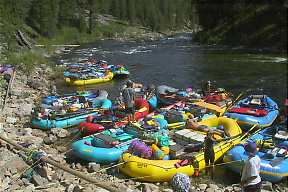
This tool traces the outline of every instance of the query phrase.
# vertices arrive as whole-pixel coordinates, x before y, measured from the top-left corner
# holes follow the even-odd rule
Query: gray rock
[[[73,183],[75,176],[69,173],[65,172],[64,172],[60,179],[62,182],[68,185],[71,185],[69,184]]]
[[[6,119],[6,123],[16,124],[14,123],[18,122],[18,118],[12,117],[7,117]]]
[[[35,189],[35,188],[34,184],[32,184],[28,185],[25,189],[25,191],[31,191]]]
[[[44,132],[41,130],[37,129],[33,129],[32,131],[32,135],[38,137],[44,137]]]
[[[215,190],[220,188],[215,184],[212,184],[212,182],[209,186],[209,188],[213,188],[211,189]]]
[[[76,169],[75,163],[73,162],[70,166],[71,169]]]
[[[166,188],[166,189],[161,190],[164,192],[173,192],[173,190],[171,189]]]
[[[32,110],[34,106],[33,104],[25,104],[19,108],[22,110],[22,114],[25,115],[26,115],[29,114],[27,115],[31,114]]]
[[[146,192],[150,192],[159,191],[159,187],[152,183],[142,183],[142,184],[138,186],[138,189],[141,191]]]
[[[41,176],[41,177],[48,178],[48,175],[52,174],[51,173],[51,171],[48,171],[50,170],[45,167],[38,167],[36,170],[37,174]]]
[[[16,89],[12,90],[10,92],[11,95],[19,96],[22,95],[22,90]]]
[[[29,167],[20,157],[16,156],[9,156],[9,158],[3,166],[4,167],[11,172],[11,169],[13,173],[18,173],[28,168]]]
[[[209,192],[214,192],[215,190],[211,188],[208,188],[204,191]]]
[[[57,139],[58,138],[54,135],[49,135],[49,136],[44,138],[44,143],[49,145],[54,143]]]
[[[24,186],[27,186],[31,184],[29,180],[26,178],[22,178],[22,182]]]
[[[242,188],[240,187],[234,187],[233,191],[238,192],[242,191]]]
[[[93,191],[98,192],[109,192],[109,191],[103,188],[98,188],[100,187],[97,188]]]
[[[25,135],[32,136],[32,131],[34,131],[30,128],[24,128],[22,131],[23,134]]]
[[[199,190],[205,190],[207,188],[207,184],[200,184],[197,186],[201,189]]]
[[[66,129],[60,128],[52,128],[50,131],[55,135],[60,138],[63,138],[68,136],[69,134],[69,133]]]
[[[12,191],[13,191],[21,189],[21,187],[17,184],[12,184],[12,186],[8,189]]]
[[[12,167],[12,169],[10,171],[11,174],[14,175],[18,173],[17,169],[14,167]]]
[[[261,186],[262,189],[270,191],[273,191],[273,187],[271,182],[267,181],[262,181]]]
[[[91,174],[91,172],[96,172],[100,170],[101,169],[100,165],[94,162],[90,162],[88,165],[88,170]]]
[[[69,136],[69,132],[65,129],[59,129],[61,130],[57,133],[57,137],[61,138],[65,138],[65,137]]]
[[[10,171],[8,170],[7,170],[3,173],[5,177],[11,177],[12,175]]]
[[[73,192],[82,192],[85,188],[81,186],[78,185],[74,187]]]
[[[40,87],[42,87],[41,83],[36,80],[32,79],[28,79],[27,84],[31,87],[35,89],[40,89]]]
[[[78,163],[75,165],[77,169],[81,170],[82,168],[81,164],[79,163]]]
[[[37,186],[45,187],[48,183],[48,180],[44,178],[39,175],[35,174],[33,174],[32,179],[32,183],[36,185]]]
[[[225,191],[230,192],[231,192],[233,191],[233,187],[231,186],[229,186],[225,188]]]

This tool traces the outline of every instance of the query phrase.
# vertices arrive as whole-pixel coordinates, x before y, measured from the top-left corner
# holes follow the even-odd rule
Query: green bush
[[[45,64],[49,63],[49,60],[46,58],[40,53],[34,53],[29,50],[26,51],[20,54],[11,54],[7,55],[7,56],[8,61],[6,62],[17,69],[22,70],[27,74],[36,66],[40,64],[47,63]]]

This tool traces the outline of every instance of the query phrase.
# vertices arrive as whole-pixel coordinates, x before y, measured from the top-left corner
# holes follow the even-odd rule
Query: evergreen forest
[[[0,0],[0,21],[1,27],[0,32],[1,38],[0,43],[1,47],[1,60],[6,60],[13,57],[9,51],[14,51],[19,49],[15,35],[15,30],[20,30],[28,39],[32,44],[41,44],[45,45],[60,44],[74,44],[87,42],[105,38],[114,38],[130,27],[146,30],[148,32],[167,34],[172,34],[181,31],[188,31],[192,32],[192,40],[198,43],[205,44],[219,44],[237,46],[242,45],[250,47],[271,47],[287,50],[287,2],[283,0],[238,0],[234,1],[228,0]],[[137,40],[137,33],[133,33],[133,37]]]

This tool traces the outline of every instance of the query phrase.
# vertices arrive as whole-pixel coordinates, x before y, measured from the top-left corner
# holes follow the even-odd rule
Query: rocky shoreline
[[[46,165],[40,164],[32,169],[28,169],[33,163],[31,156],[35,151],[41,151],[46,157],[74,170],[76,170],[99,180],[99,183],[111,183],[112,186],[122,191],[132,192],[133,191],[172,191],[170,182],[158,183],[149,183],[132,180],[122,173],[118,172],[117,166],[111,169],[92,162],[84,162],[80,163],[76,160],[71,159],[68,154],[70,150],[64,144],[58,145],[56,143],[61,143],[61,139],[67,138],[71,135],[67,130],[57,128],[46,131],[30,128],[29,121],[34,106],[44,98],[50,95],[50,81],[52,70],[47,65],[43,64],[30,72],[29,77],[19,70],[15,72],[8,96],[4,106],[4,101],[9,83],[2,74],[0,78],[1,83],[0,92],[0,103],[1,111],[0,132],[1,136],[9,139],[27,148],[31,153],[26,153],[18,149],[2,140],[0,150],[1,158],[0,187],[0,191],[66,191],[64,192],[73,191],[107,191],[99,187],[47,163]],[[226,186],[202,177],[191,177],[192,184],[190,191],[207,191],[211,192],[238,191],[242,190],[237,186]],[[269,182],[263,182],[263,191],[288,191],[288,187],[284,187],[277,184],[273,185]]]

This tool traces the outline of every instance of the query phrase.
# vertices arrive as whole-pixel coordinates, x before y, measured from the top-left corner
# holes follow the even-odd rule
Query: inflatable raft
[[[269,127],[262,130],[258,133],[252,137],[246,140],[245,142],[251,142],[249,141],[255,142],[258,147],[259,152],[258,156],[259,156],[261,160],[260,171],[260,175],[262,180],[266,180],[272,182],[279,182],[284,178],[288,176],[288,142],[287,137],[288,139],[288,133],[286,131],[286,137],[284,138],[282,133],[275,134],[270,132],[270,127]],[[248,158],[248,154],[246,153],[243,144],[235,146],[231,149],[225,154],[223,159],[226,164],[227,168],[239,174],[243,169]]]
[[[164,104],[165,105],[169,105],[174,103],[178,101],[194,102],[203,100],[202,99],[202,97],[201,90],[193,90],[190,88],[185,89],[187,90],[182,90],[172,87],[164,85],[163,85],[156,87],[156,93],[158,100]]]
[[[147,159],[139,157],[133,153],[133,151],[123,153],[119,160],[119,167],[121,171],[131,177],[150,182],[162,182],[171,180],[175,173],[184,173],[191,176],[197,171],[197,172],[205,169],[204,152],[199,151],[189,152],[183,152],[186,147],[174,141],[170,141],[170,160]],[[245,139],[247,133],[241,135],[241,129],[234,120],[227,118],[222,117],[221,119],[215,118],[205,121],[204,119],[202,122],[203,124],[212,125],[217,125],[221,123],[230,134],[232,138],[219,138],[217,143],[214,148],[215,156],[215,161],[221,160],[225,152],[229,150],[229,149]],[[188,130],[190,136],[186,138],[180,139],[180,140],[184,141],[188,138],[192,143],[192,137],[197,135],[197,139],[204,138],[204,133],[195,132],[192,130]],[[198,140],[198,143],[203,142]]]
[[[114,77],[122,77],[122,76],[126,77],[130,75],[130,72],[124,67],[120,65],[118,65],[114,66],[110,71],[114,74]]]
[[[86,121],[82,121],[78,126],[78,130],[82,130],[83,128],[83,133],[87,135],[88,135],[102,131],[105,129],[110,128],[114,126],[114,124],[119,127],[121,127],[127,124],[128,123],[127,119],[128,120],[125,116],[125,112],[123,108],[126,105],[122,102],[121,106],[119,105],[112,111],[107,111],[107,116],[103,116],[100,121],[97,121],[96,117],[91,115],[92,116],[87,117]],[[135,116],[135,120],[137,120],[141,118],[144,118],[149,112],[149,104],[148,102],[144,100],[139,98],[135,98],[135,110],[136,108]],[[102,119],[104,121],[109,121],[111,122],[101,123]],[[111,120],[112,117],[116,117],[112,119]],[[121,118],[124,118],[120,121]]]
[[[166,125],[167,125],[167,121],[157,118],[152,118],[159,122],[160,128],[156,130],[148,129],[147,124],[144,126],[143,118],[137,121],[136,125],[126,126],[122,129],[108,129],[103,131],[99,133],[94,134],[87,138],[77,141],[72,144],[71,148],[73,148],[73,154],[80,158],[90,161],[97,162],[97,163],[106,164],[114,162],[119,160],[121,154],[128,149],[132,141],[136,139],[142,135],[151,132],[159,132]]]
[[[98,83],[105,82],[112,80],[114,75],[112,72],[110,72],[106,75],[102,76],[96,76],[95,78],[91,77],[88,77],[79,79],[75,76],[71,75],[69,77],[65,78],[65,83],[72,86],[85,85]]]
[[[66,128],[77,125],[77,124],[81,122],[85,119],[90,115],[94,115],[98,114],[99,110],[111,107],[112,103],[110,100],[106,99],[102,99],[100,100],[94,101],[94,104],[98,106],[98,108],[96,109],[81,109],[68,113],[63,114],[59,112],[58,113],[58,109],[50,108],[44,108],[35,110],[35,111],[30,120],[31,127],[43,129],[60,128]]]
[[[243,130],[247,130],[257,123],[258,123],[256,127],[259,128],[264,128],[272,125],[272,124],[278,115],[279,112],[277,103],[275,102],[270,98],[266,95],[251,95],[249,96],[238,103],[224,114],[225,116],[236,119],[236,120],[240,126]]]

